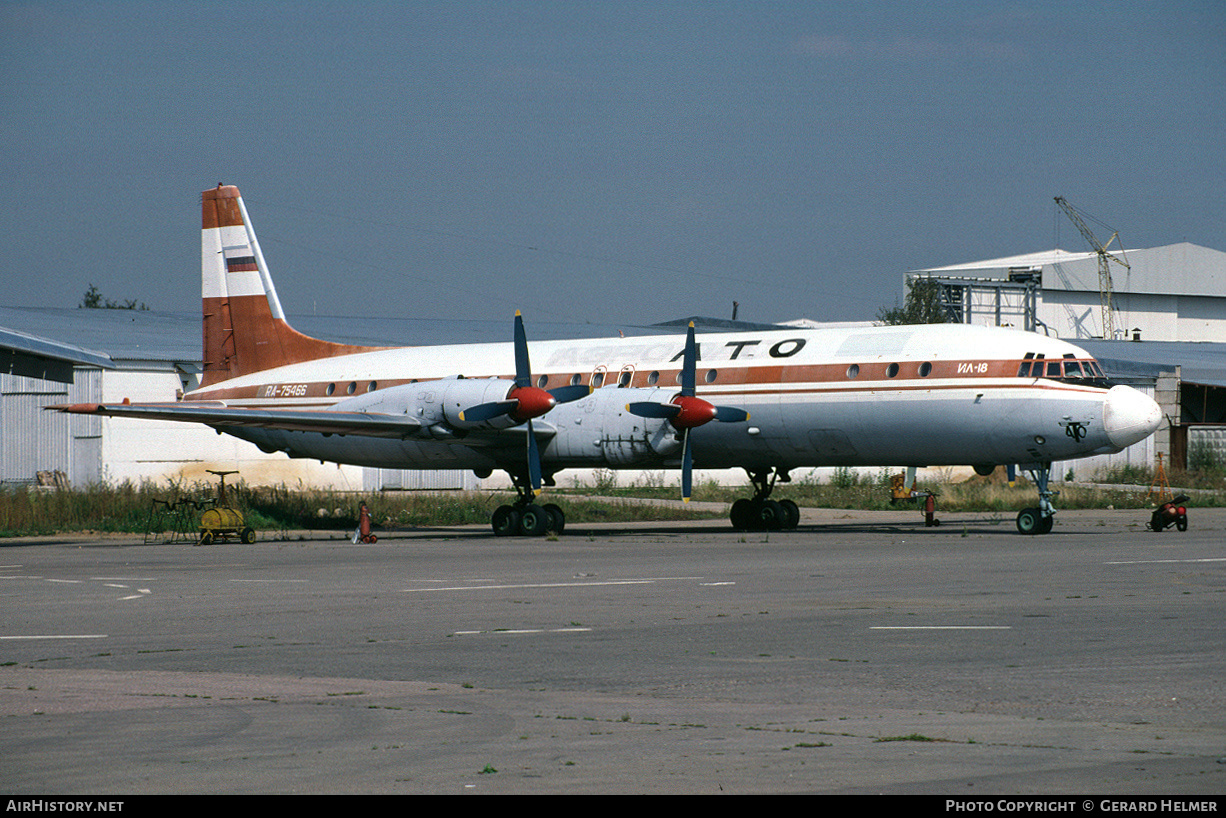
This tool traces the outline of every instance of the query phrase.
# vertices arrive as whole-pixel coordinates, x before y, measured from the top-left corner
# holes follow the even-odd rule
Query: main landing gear
[[[1055,510],[1051,502],[1052,497],[1059,493],[1049,489],[1050,464],[1042,464],[1033,468],[1024,469],[1038,488],[1040,507],[1025,509],[1018,513],[1016,524],[1020,533],[1030,535],[1049,534],[1053,527]]]
[[[561,534],[565,525],[565,515],[560,507],[551,503],[542,505],[536,504],[536,493],[532,488],[528,479],[512,475],[512,479],[519,497],[513,504],[499,506],[491,515],[491,524],[495,536],[517,536],[540,537],[550,533]]]
[[[730,513],[731,524],[737,530],[788,530],[797,528],[800,517],[799,509],[796,503],[787,498],[777,501],[769,499],[777,479],[783,482],[790,482],[790,477],[787,472],[772,468],[766,471],[747,471],[755,490],[754,497],[739,499],[733,503]]]

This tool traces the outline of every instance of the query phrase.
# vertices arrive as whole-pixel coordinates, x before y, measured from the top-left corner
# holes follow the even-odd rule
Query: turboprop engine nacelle
[[[516,386],[513,381],[502,379],[478,379],[452,378],[397,386],[340,401],[332,408],[337,411],[358,411],[411,416],[425,427],[445,426],[457,429],[503,429],[522,423],[509,413],[476,421],[463,419],[464,411],[478,406],[509,401],[508,396]]]
[[[647,461],[657,462],[660,456],[680,455],[681,446],[675,430],[666,419],[639,417],[627,411],[626,404],[642,401],[667,402],[676,394],[676,389],[607,387],[594,391],[590,396],[574,403],[559,406],[549,414],[548,421],[558,429],[547,450],[549,458],[580,466],[625,466]]]

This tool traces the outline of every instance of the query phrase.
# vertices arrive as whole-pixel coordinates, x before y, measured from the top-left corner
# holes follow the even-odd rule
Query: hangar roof
[[[78,352],[64,358],[92,365],[106,359],[123,368],[145,363],[199,365],[202,349],[200,313],[164,312],[148,310],[23,307],[0,307],[0,347],[20,348],[19,339],[38,337],[43,343]],[[347,316],[290,315],[289,322],[296,329],[314,337],[362,345],[423,345],[510,341],[514,335],[511,315],[503,322],[418,318],[394,318]],[[677,325],[623,325],[575,321],[537,320],[526,317],[529,340],[612,337],[649,334],[682,333],[690,318]],[[718,319],[695,317],[697,330],[749,329],[768,325],[742,323],[734,327]]]
[[[1112,248],[1110,252],[1126,260],[1130,269],[1111,263],[1112,284],[1115,292],[1194,296],[1226,297],[1226,253],[1186,242],[1146,249],[1120,250]],[[1098,292],[1098,265],[1096,252],[1073,252],[1055,249],[1047,251],[910,271],[914,273],[929,273],[1007,279],[1010,271],[1020,268],[1041,268],[1043,290]]]
[[[114,368],[109,356],[103,353],[31,334],[0,327],[0,348],[31,356],[75,363],[83,363],[105,368]]]
[[[1142,371],[1172,370],[1180,365],[1182,382],[1216,386],[1226,386],[1226,343],[1206,342],[1114,341],[1077,339],[1072,342],[1083,348],[1097,359],[1110,374],[1126,374]]]
[[[36,336],[65,348],[88,350],[117,364],[130,361],[189,362],[198,360],[201,354],[200,317],[194,313],[188,321],[187,315],[138,310],[0,307],[0,327],[14,335],[23,334]],[[83,357],[72,360],[89,364],[97,362]],[[0,344],[7,343],[0,337]]]
[[[105,354],[23,332],[0,328],[0,373],[72,384],[74,365],[81,363],[104,368],[115,368],[111,359]]]
[[[975,271],[979,274],[995,273],[994,277],[1006,277],[1008,271],[1012,269],[1041,267],[1052,264],[1069,262],[1095,258],[1096,254],[1091,252],[1074,253],[1056,248],[1050,250],[931,268],[924,268],[910,272],[945,273],[957,274],[968,271]]]

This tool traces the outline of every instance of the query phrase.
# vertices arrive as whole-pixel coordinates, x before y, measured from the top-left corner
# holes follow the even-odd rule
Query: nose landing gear
[[[1059,493],[1049,489],[1050,463],[1029,468],[1023,467],[1039,490],[1039,507],[1025,509],[1018,513],[1016,522],[1019,533],[1029,535],[1048,534],[1053,529],[1055,509],[1050,500]]]

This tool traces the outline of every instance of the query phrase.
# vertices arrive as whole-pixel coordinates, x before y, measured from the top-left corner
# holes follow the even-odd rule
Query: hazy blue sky
[[[5,184],[0,305],[76,307],[91,281],[112,299],[134,298],[162,311],[199,309],[199,193],[219,182],[240,186],[288,313],[508,319],[518,307],[528,319],[647,323],[694,314],[727,317],[735,299],[745,320],[867,320],[900,297],[904,270],[1052,248],[1085,249],[1082,238],[1052,204],[1058,194],[1119,230],[1126,249],[1188,241],[1226,251],[1226,6],[1224,2],[620,2],[15,2],[0,0],[0,167]]]

